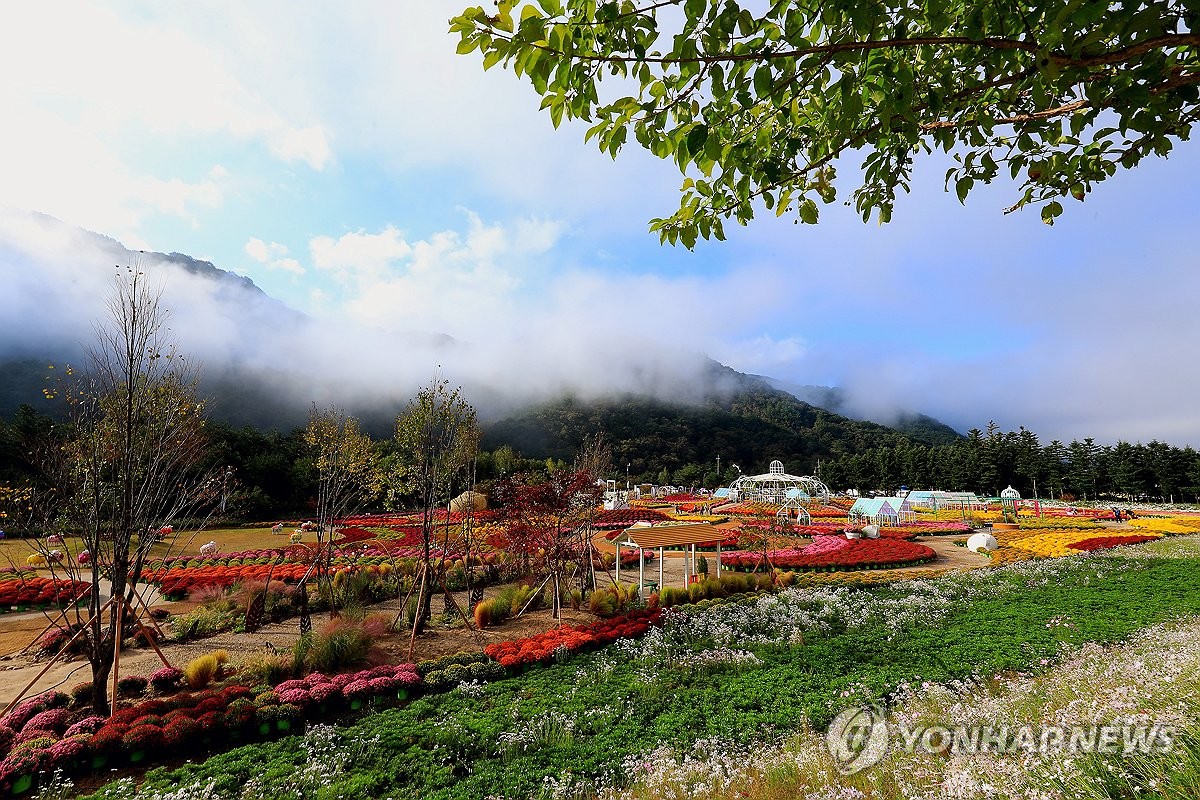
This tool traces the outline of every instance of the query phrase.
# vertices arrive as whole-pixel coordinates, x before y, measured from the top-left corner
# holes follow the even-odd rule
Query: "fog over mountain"
[[[730,393],[753,379],[718,365],[702,353],[598,332],[581,319],[579,327],[563,326],[553,332],[500,331],[484,341],[461,341],[433,332],[389,333],[357,324],[353,319],[322,321],[301,313],[266,295],[249,279],[188,255],[131,251],[113,239],[74,227],[45,215],[5,210],[0,211],[0,310],[6,323],[0,339],[0,356],[6,375],[3,403],[7,406],[39,397],[47,363],[79,363],[96,321],[105,318],[106,297],[127,266],[136,266],[162,288],[170,326],[183,352],[201,362],[206,392],[220,399],[213,414],[238,424],[302,424],[310,404],[337,404],[381,427],[424,385],[439,376],[463,388],[485,418],[493,418],[529,404],[569,394],[584,400],[634,395],[685,403]],[[853,416],[855,408],[839,393],[837,402]]]

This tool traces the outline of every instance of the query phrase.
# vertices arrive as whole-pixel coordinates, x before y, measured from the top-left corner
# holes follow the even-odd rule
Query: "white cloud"
[[[719,343],[713,352],[715,358],[742,371],[759,374],[778,375],[781,371],[794,369],[809,353],[809,348],[802,338],[795,336],[776,338],[767,332],[754,337]]]
[[[269,138],[269,145],[272,153],[287,162],[302,161],[319,172],[332,160],[332,151],[328,141],[326,132],[320,126],[311,126],[300,129],[291,128],[286,126],[276,126]]]
[[[314,267],[333,273],[340,280],[370,281],[384,279],[397,261],[408,258],[412,252],[412,247],[404,240],[402,231],[388,225],[384,230],[375,234],[370,234],[361,229],[341,236],[336,240],[329,236],[318,236],[310,240],[309,246]]]
[[[201,40],[171,22],[153,21],[93,4],[71,5],[69,13],[54,4],[28,4],[11,10],[0,32],[0,73],[21,78],[0,82],[0,105],[7,119],[0,136],[0,203],[42,211],[129,241],[141,238],[144,222],[156,215],[181,218],[197,227],[203,213],[223,205],[229,172],[225,166],[203,160],[215,141],[260,143],[278,159],[323,170],[333,159],[326,129],[313,118],[295,121],[258,88],[243,82],[252,77],[235,72],[218,42]]]
[[[295,259],[286,257],[289,249],[284,245],[277,242],[267,243],[253,236],[246,243],[243,250],[255,261],[266,266],[268,270],[281,271],[299,276],[306,274],[305,268]]]

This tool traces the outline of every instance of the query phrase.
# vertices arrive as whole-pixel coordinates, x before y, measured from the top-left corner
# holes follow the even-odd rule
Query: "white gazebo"
[[[688,583],[689,575],[696,575],[696,545],[715,544],[717,549],[715,561],[717,578],[720,574],[721,543],[725,533],[709,523],[691,523],[687,524],[667,523],[656,525],[636,525],[624,530],[614,543],[616,547],[616,582],[620,582],[620,556],[622,547],[637,548],[639,553],[638,578],[639,594],[645,585],[644,551],[657,549],[659,572],[657,586],[662,587],[664,578],[663,558],[665,547],[684,546],[684,584]]]

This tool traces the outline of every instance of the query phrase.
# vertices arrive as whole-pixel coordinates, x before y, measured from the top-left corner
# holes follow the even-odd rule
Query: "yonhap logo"
[[[826,746],[841,774],[849,776],[879,763],[890,750],[905,753],[926,753],[944,756],[989,753],[1021,756],[1031,754],[1074,756],[1082,754],[1123,755],[1172,752],[1179,735],[1174,725],[1148,721],[1122,724],[1023,725],[889,724],[884,711],[878,707],[856,707],[844,710],[832,721],[825,735]]]
[[[826,745],[835,762],[838,769],[843,775],[852,775],[879,762],[888,751],[889,733],[884,712],[878,707],[857,707],[844,710],[832,721],[826,733]]]

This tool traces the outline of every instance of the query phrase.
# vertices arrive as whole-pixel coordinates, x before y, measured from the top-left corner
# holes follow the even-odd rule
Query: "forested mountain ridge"
[[[875,423],[853,420],[820,409],[750,378],[738,391],[709,397],[699,404],[677,404],[646,397],[626,396],[590,401],[570,397],[532,407],[485,426],[484,448],[509,445],[527,457],[569,461],[586,438],[600,433],[612,448],[616,466],[628,465],[631,478],[662,483],[715,485],[736,478],[739,469],[746,474],[765,472],[771,460],[780,459],[791,473],[805,474],[817,473],[819,460],[875,448],[917,443],[908,435]],[[717,475],[717,456],[721,458],[721,475]]]

